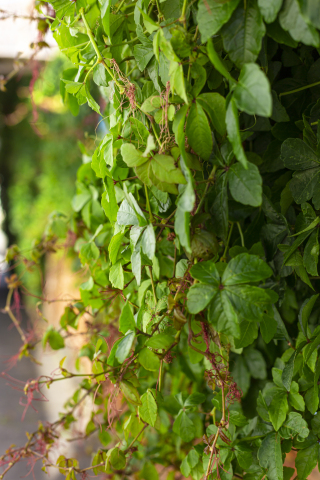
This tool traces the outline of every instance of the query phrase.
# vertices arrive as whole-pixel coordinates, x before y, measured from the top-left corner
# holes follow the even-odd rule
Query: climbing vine
[[[24,386],[28,407],[36,394],[45,395],[44,387],[76,377],[84,377],[62,416],[52,425],[41,426],[22,447],[11,447],[1,459],[5,474],[19,459],[27,457],[56,468],[69,480],[99,474],[112,478],[158,479],[161,465],[169,479],[190,476],[195,480],[243,478],[247,480],[280,480],[292,478],[294,469],[284,466],[286,455],[293,452],[299,480],[306,479],[318,462],[320,433],[319,400],[320,357],[319,292],[320,130],[318,124],[320,113],[320,9],[317,0],[73,0],[51,0],[52,12],[48,16],[44,1],[36,5],[61,50],[73,65],[61,73],[61,99],[75,116],[86,102],[96,114],[97,126],[103,124],[107,131],[81,145],[84,161],[77,173],[72,219],[56,213],[51,218],[46,233],[26,260],[15,245],[8,250],[7,261],[24,262],[32,270],[48,251],[69,248],[79,260],[85,280],[80,287],[80,299],[66,304],[59,328],[48,327],[41,342],[55,350],[63,348],[66,338],[76,334],[81,318],[86,318],[85,340],[78,356],[90,359],[91,372],[82,372],[80,360],[70,372],[61,360],[58,376],[35,379]],[[93,404],[92,415],[83,438],[99,433],[100,446],[88,466],[80,469],[78,459],[61,456],[55,464],[50,456],[62,430],[72,431],[80,403],[89,397]],[[8,280],[9,294],[6,309],[24,341],[19,354],[34,358],[33,349],[37,341],[21,329],[10,300],[24,280],[15,274]]]

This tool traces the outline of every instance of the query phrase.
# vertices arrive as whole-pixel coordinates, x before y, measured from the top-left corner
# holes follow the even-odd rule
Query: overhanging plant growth
[[[85,161],[78,171],[72,218],[68,223],[62,216],[54,215],[44,237],[33,250],[28,269],[37,264],[46,251],[65,247],[65,231],[86,275],[78,301],[67,304],[58,329],[48,328],[42,341],[55,349],[63,348],[65,336],[76,335],[80,317],[90,315],[86,341],[78,355],[90,358],[93,371],[82,374],[79,361],[71,373],[60,362],[60,377],[31,381],[26,387],[28,402],[42,385],[83,375],[83,380],[60,420],[33,433],[24,447],[13,448],[1,459],[7,471],[22,457],[33,457],[48,466],[52,464],[50,453],[61,430],[72,432],[78,406],[88,395],[95,405],[84,438],[97,432],[101,443],[90,464],[81,469],[77,459],[61,456],[55,465],[68,480],[94,475],[158,480],[160,469],[170,479],[183,477],[259,480],[266,476],[270,480],[290,479],[295,470],[283,466],[287,453],[294,451],[298,480],[306,479],[318,462],[320,430],[319,401],[320,356],[319,296],[320,154],[320,36],[320,9],[317,0],[127,0],[51,0],[55,12],[47,20],[58,46],[74,65],[61,73],[61,93],[64,104],[76,115],[80,105],[88,103],[108,132],[82,147]],[[20,277],[11,277],[7,310],[21,332],[24,344],[20,353],[31,356],[33,345],[17,323],[9,300],[20,284]],[[15,246],[8,251],[8,260],[23,258]]]

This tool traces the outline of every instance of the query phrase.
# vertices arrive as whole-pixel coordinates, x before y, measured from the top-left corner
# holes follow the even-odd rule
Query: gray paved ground
[[[37,429],[39,420],[45,420],[43,404],[38,401],[36,405],[38,413],[31,408],[28,409],[23,422],[21,420],[24,407],[18,404],[23,396],[23,393],[14,389],[8,385],[6,379],[0,378],[0,454],[3,454],[10,445],[14,444],[18,446],[24,444],[26,440],[25,431],[31,432]],[[7,360],[18,351],[21,344],[21,340],[16,330],[12,327],[12,323],[7,315],[0,313],[0,373],[8,368]],[[8,373],[13,377],[24,382],[31,378],[38,376],[35,365],[31,363],[28,359],[23,359],[12,369]],[[27,474],[31,470],[25,463],[20,463],[12,468],[10,472],[5,476],[5,480],[17,480]],[[38,466],[34,471],[34,478],[37,480],[42,480],[47,477]],[[0,308],[4,307],[6,295],[5,289],[0,289]],[[25,326],[26,319],[23,314],[23,320]],[[32,479],[32,472],[28,478]]]

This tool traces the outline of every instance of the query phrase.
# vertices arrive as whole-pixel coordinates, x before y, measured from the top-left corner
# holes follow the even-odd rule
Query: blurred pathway
[[[45,420],[44,406],[43,402],[36,402],[37,413],[30,406],[27,411],[23,423],[21,419],[24,409],[19,403],[24,394],[8,385],[6,379],[0,378],[0,454],[2,455],[10,445],[23,446],[27,440],[25,432],[32,432],[37,429],[39,420]],[[18,352],[21,345],[21,339],[7,315],[0,313],[0,373],[8,368],[7,360]],[[15,378],[24,382],[31,378],[35,378],[39,375],[36,366],[27,359],[23,359],[17,363],[18,364],[7,373]],[[5,480],[16,480],[27,475],[31,471],[26,462],[21,462],[13,467],[5,477]],[[34,478],[37,480],[49,479],[41,470],[42,465],[38,464],[34,470]],[[0,288],[0,308],[4,308],[6,297],[6,291]],[[32,472],[28,478],[33,479]],[[23,320],[24,326],[26,322],[25,316]]]

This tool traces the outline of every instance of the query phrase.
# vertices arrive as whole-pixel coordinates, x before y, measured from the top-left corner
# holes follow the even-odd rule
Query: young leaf
[[[233,148],[233,151],[236,157],[240,162],[244,168],[247,168],[248,162],[245,154],[243,149],[239,126],[238,112],[234,98],[232,97],[227,108],[226,115],[226,123],[228,138]]]
[[[134,331],[136,326],[134,318],[129,302],[127,301],[121,312],[120,318],[119,321],[119,331],[125,335],[126,334],[128,330]]]
[[[256,63],[247,63],[242,67],[236,88],[234,89],[233,96],[239,110],[241,110],[251,115],[258,115],[268,117],[272,115],[272,101],[270,85],[268,79]]]
[[[149,424],[154,427],[156,422],[158,409],[157,404],[152,393],[150,389],[148,389],[148,391],[141,396],[141,401],[142,405],[139,408],[139,414],[143,421]]]
[[[238,163],[231,166],[228,174],[229,182],[229,186],[231,194],[235,200],[243,204],[257,207],[261,205],[262,201],[262,179],[257,166],[252,163],[248,162],[246,170],[242,164]]]
[[[268,480],[283,480],[283,468],[282,463],[281,442],[281,438],[279,433],[271,433],[266,436],[263,440],[258,452],[258,457],[260,465],[267,470]]]
[[[230,59],[235,63],[238,68],[241,68],[244,64],[254,62],[257,58],[261,49],[261,45],[262,39],[265,33],[265,28],[261,14],[255,1],[253,0],[247,0],[245,9],[243,3],[239,5],[232,15],[229,21],[222,29],[222,38],[225,51],[228,52]]]
[[[186,127],[186,132],[188,139],[188,141],[194,151],[201,157],[205,160],[208,160],[211,154],[213,148],[213,144],[212,135],[207,117],[200,103],[196,102],[191,105],[188,117]]]
[[[204,43],[210,38],[217,33],[220,29],[229,19],[232,13],[239,3],[240,0],[231,0],[227,2],[217,2],[214,0],[200,0],[198,7],[197,21],[201,35],[202,43]]]

